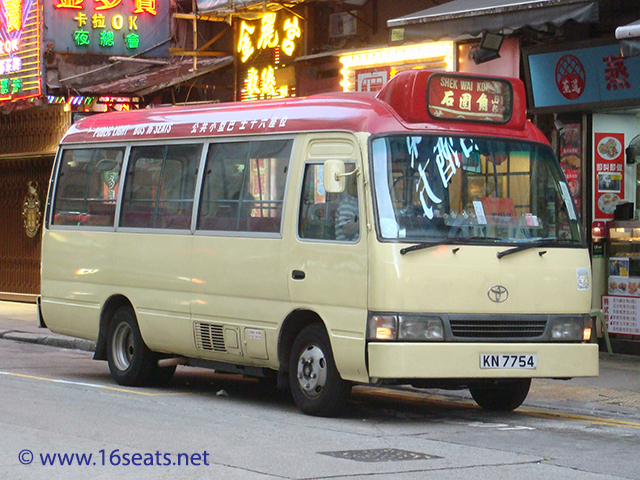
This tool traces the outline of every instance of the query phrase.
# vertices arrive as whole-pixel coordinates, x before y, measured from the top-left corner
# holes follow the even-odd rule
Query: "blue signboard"
[[[54,51],[76,53],[85,53],[115,55],[134,55],[143,53],[147,56],[168,56],[170,29],[170,20],[169,1],[165,0],[48,0],[45,4],[45,41],[52,44]]]
[[[619,43],[603,45],[549,53],[531,54],[527,57],[530,76],[533,101],[533,108],[558,107],[577,107],[586,104],[605,102],[621,102],[640,98],[640,57],[622,58]]]

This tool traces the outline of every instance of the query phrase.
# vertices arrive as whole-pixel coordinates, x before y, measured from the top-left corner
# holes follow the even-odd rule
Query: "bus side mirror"
[[[339,160],[327,160],[324,164],[324,188],[327,193],[334,193],[338,194],[343,193],[346,187],[345,166],[343,161]]]

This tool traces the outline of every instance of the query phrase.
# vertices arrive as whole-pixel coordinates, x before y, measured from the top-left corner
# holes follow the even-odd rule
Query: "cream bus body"
[[[490,202],[447,211],[438,225],[482,234],[417,241],[400,224],[400,206],[393,221],[386,210],[384,165],[393,163],[393,183],[409,181],[397,174],[392,152],[419,134],[424,146],[434,134],[454,138],[473,135],[479,152],[486,139],[506,139],[519,145],[505,165],[516,165],[519,158],[545,147],[542,135],[526,122],[519,129],[476,124],[409,123],[388,98],[340,95],[238,106],[183,107],[100,116],[73,126],[61,144],[51,185],[43,237],[41,313],[50,330],[98,342],[95,358],[106,360],[117,383],[129,385],[168,381],[179,363],[256,376],[277,377],[280,386],[288,384],[300,409],[314,415],[332,415],[344,407],[351,384],[409,383],[419,386],[469,387],[480,405],[501,410],[515,409],[526,397],[531,377],[561,378],[598,375],[597,345],[589,344],[591,290],[588,252],[560,178],[556,206],[565,218],[570,242],[555,237],[495,239],[489,231],[551,229],[530,206],[507,226],[480,220]],[[347,238],[337,225],[338,199],[345,200],[349,181],[357,190],[356,233]],[[86,192],[64,194],[63,188],[85,161]],[[232,198],[220,176],[243,177],[234,184],[251,191]],[[466,167],[465,175],[491,176],[480,163]],[[419,203],[429,191],[397,187]],[[104,183],[98,198],[89,194],[92,175]],[[451,206],[460,194],[453,191],[477,178],[472,176],[449,188]],[[234,225],[217,222],[234,208]],[[410,220],[426,225],[425,211]],[[171,188],[190,194],[170,198]],[[346,167],[345,175],[334,171],[335,165]],[[499,166],[493,159],[493,175],[497,178]],[[154,178],[155,191],[143,178]],[[487,163],[484,149],[476,158]],[[322,177],[330,174],[337,187]]]

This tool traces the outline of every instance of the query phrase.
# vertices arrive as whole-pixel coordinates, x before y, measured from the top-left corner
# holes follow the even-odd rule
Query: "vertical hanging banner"
[[[303,45],[303,22],[300,17],[288,11],[265,13],[260,20],[255,21],[243,20],[238,21],[236,25],[236,56],[238,63],[238,72],[240,97],[240,101],[247,101],[295,96],[296,78],[293,62],[300,52]]]
[[[0,102],[13,101],[41,96],[42,92],[40,71],[41,67],[40,42],[40,7],[39,0],[0,0]]]
[[[595,193],[594,200],[595,204],[594,219],[599,220],[611,220],[617,205],[624,197],[624,133],[594,133],[594,177]]]
[[[565,124],[560,134],[560,162],[569,186],[570,192],[573,199],[579,212],[581,211],[581,202],[582,174],[581,170],[582,162],[581,129],[581,124],[577,123],[575,124]]]

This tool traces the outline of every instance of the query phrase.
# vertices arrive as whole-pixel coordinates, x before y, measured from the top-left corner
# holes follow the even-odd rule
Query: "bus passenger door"
[[[318,314],[327,328],[338,370],[344,379],[358,381],[368,381],[365,361],[365,337],[367,310],[367,251],[365,211],[362,199],[362,174],[354,173],[347,177],[347,187],[342,194],[329,194],[324,191],[323,179],[324,161],[308,160],[304,165],[302,185],[296,186],[300,192],[295,236],[289,258],[290,271],[289,284],[294,309],[306,309]],[[347,172],[355,170],[356,146],[352,141],[320,142],[311,141],[308,150],[308,157],[324,156],[334,151],[335,159],[341,153],[349,159],[345,164]]]

